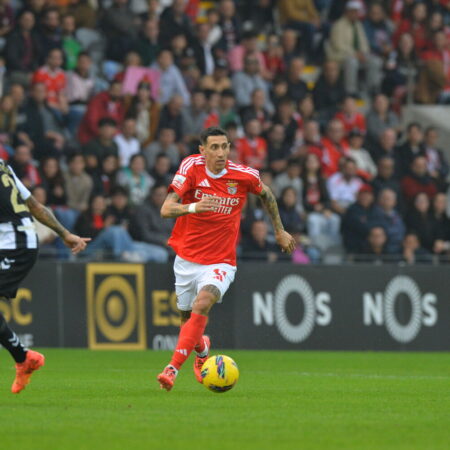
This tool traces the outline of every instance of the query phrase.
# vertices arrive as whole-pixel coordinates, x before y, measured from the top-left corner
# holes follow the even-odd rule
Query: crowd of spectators
[[[428,263],[450,256],[450,227],[447,196],[448,163],[438,144],[440,130],[413,122],[401,127],[402,109],[405,103],[450,104],[450,0],[394,0],[390,1],[350,0],[221,0],[205,2],[194,0],[6,0],[0,1],[0,154],[41,202],[48,204],[66,227],[93,240],[85,257],[105,256],[130,261],[166,261],[173,256],[166,244],[174,222],[160,219],[159,210],[174,173],[183,157],[197,152],[199,131],[209,126],[221,126],[228,132],[231,143],[230,160],[255,167],[277,196],[282,220],[299,244],[291,259],[300,264],[320,262],[333,253],[352,261]],[[242,218],[239,258],[273,261],[287,258],[278,251],[269,222],[257,198],[250,198]],[[62,258],[67,257],[64,247],[51,230],[38,226],[43,256],[47,251]]]

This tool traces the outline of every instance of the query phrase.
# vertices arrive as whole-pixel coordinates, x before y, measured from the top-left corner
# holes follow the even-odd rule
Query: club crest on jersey
[[[179,174],[176,174],[174,178],[172,182],[172,183],[176,188],[181,189],[181,188],[184,183],[186,179],[187,178]]]
[[[229,181],[225,184],[227,185],[227,190],[229,194],[234,195],[237,193],[238,182],[234,181]]]

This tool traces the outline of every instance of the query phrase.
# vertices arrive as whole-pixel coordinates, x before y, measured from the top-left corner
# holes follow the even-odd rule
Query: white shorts
[[[184,311],[191,311],[193,303],[197,295],[202,288],[207,285],[213,285],[219,289],[221,295],[218,303],[222,302],[222,298],[235,278],[236,267],[224,263],[208,265],[198,264],[185,260],[177,255],[174,263],[175,283],[175,287],[177,298],[177,305],[179,310]]]

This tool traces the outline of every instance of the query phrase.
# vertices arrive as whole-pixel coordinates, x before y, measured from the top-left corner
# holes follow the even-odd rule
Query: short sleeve
[[[31,193],[24,185],[16,175],[13,170],[9,165],[8,168],[14,179],[17,188],[21,196],[24,201],[31,197]]]
[[[171,183],[168,188],[168,192],[175,192],[180,198],[184,196],[191,188],[192,184],[192,172],[193,164],[190,164],[189,158],[185,158],[187,159],[183,160]]]
[[[249,186],[249,192],[250,192],[256,195],[260,195],[262,191],[263,187],[263,186],[262,182],[260,178],[259,171],[252,169],[252,173],[249,176],[250,181]]]

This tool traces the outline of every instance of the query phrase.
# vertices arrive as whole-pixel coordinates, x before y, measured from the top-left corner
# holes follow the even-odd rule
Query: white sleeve
[[[31,193],[24,185],[16,175],[11,167],[8,164],[8,169],[9,169],[14,179],[16,186],[19,191],[21,196],[24,201],[28,199],[31,195]]]

